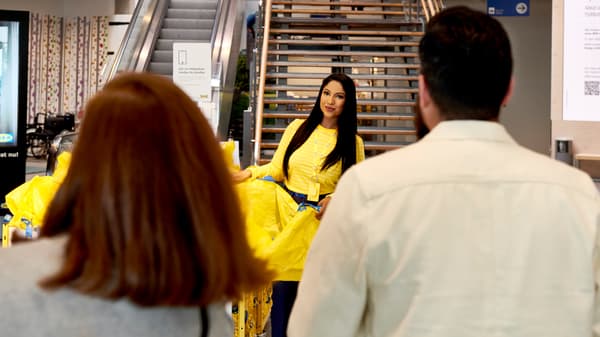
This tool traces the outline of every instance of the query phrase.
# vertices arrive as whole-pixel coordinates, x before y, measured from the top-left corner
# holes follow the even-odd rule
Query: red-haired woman
[[[0,318],[3,336],[54,336],[203,336],[220,337],[233,335],[232,325],[223,303],[269,283],[272,277],[265,262],[254,257],[243,234],[244,226],[237,198],[219,145],[199,108],[183,91],[166,78],[150,74],[126,73],[112,80],[88,103],[69,171],[47,212],[40,240],[15,246],[3,252],[0,261],[1,297],[4,310]]]

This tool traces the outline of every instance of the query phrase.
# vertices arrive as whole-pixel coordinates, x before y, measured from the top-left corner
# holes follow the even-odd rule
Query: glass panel
[[[18,115],[18,86],[19,64],[19,22],[0,21],[0,147],[12,147],[17,145]]]
[[[109,79],[118,72],[125,71],[134,71],[140,58],[141,49],[149,29],[150,21],[155,19],[154,14],[160,0],[139,0],[132,16],[131,21],[118,54],[115,59],[115,71],[111,74]]]

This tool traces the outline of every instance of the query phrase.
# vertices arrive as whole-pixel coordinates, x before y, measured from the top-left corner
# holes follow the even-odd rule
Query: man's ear
[[[514,75],[513,77],[512,75],[505,95],[505,96],[502,101],[502,107],[505,107],[508,103],[510,100],[512,96],[515,83]]]
[[[430,131],[441,121],[441,120],[437,106],[433,100],[430,93],[427,85],[423,75],[421,74],[418,79],[419,83],[419,101],[418,103],[421,111],[421,115],[424,123]]]
[[[418,103],[422,111],[428,107],[431,103],[431,96],[430,96],[428,88],[423,75],[421,73],[418,77],[418,85],[419,101]]]

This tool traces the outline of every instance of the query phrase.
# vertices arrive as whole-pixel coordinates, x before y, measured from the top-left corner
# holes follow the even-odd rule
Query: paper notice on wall
[[[564,34],[563,39],[564,43],[563,76],[563,120],[582,121],[600,121],[600,0],[569,0],[564,2]]]
[[[211,101],[211,96],[212,55],[211,43],[182,43],[178,42],[173,44],[173,81],[183,89],[190,97],[196,101]]]
[[[217,129],[219,121],[219,116],[217,111],[216,106],[213,102],[204,101],[200,101],[199,100],[198,105],[201,110],[211,126],[216,136],[217,132]]]

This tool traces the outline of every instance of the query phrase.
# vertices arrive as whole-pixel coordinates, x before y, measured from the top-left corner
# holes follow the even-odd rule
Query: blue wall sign
[[[529,16],[530,10],[530,0],[487,0],[487,11],[489,15],[494,16]]]

